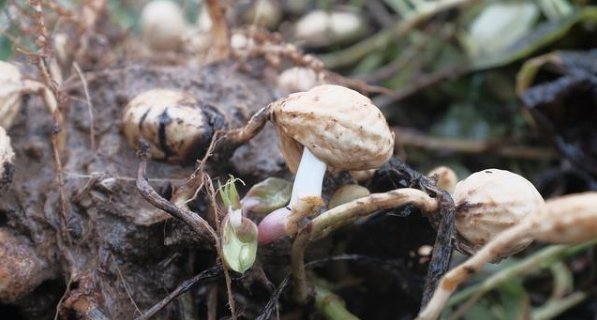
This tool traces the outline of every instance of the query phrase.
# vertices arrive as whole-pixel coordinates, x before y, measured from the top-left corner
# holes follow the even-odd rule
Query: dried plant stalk
[[[215,60],[221,60],[228,59],[231,53],[230,46],[230,36],[228,27],[225,16],[225,10],[221,6],[219,0],[207,0],[206,2],[208,10],[212,23],[213,48],[213,52]]]
[[[140,151],[139,153],[141,160],[139,165],[137,181],[136,180],[137,188],[143,197],[150,203],[156,207],[163,210],[188,225],[196,234],[198,242],[204,241],[204,237],[208,235],[210,239],[214,244],[215,249],[219,248],[219,237],[215,230],[202,218],[197,214],[187,209],[178,207],[171,202],[161,197],[149,184],[146,172],[149,147],[147,143],[141,143]]]

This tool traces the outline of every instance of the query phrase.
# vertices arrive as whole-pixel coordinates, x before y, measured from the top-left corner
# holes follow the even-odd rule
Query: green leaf
[[[572,27],[578,24],[590,25],[597,22],[597,7],[593,6],[589,6],[580,10],[576,13],[566,18],[543,23],[527,34],[503,49],[488,56],[480,56],[473,59],[474,69],[477,70],[502,66],[510,63],[529,55],[538,50],[562,38],[568,34]]]
[[[473,305],[462,318],[469,320],[476,320],[480,319],[487,320],[495,320],[499,319],[491,308],[491,306],[484,303],[478,303]]]
[[[499,292],[503,314],[503,319],[521,320],[530,318],[530,307],[529,298],[520,280],[514,280],[505,283],[498,288]]]
[[[260,215],[268,213],[284,206],[289,202],[292,190],[292,183],[284,179],[273,177],[271,177],[253,186],[242,200],[243,208],[251,211],[256,214]]]
[[[511,45],[529,33],[537,20],[539,15],[539,10],[535,3],[529,2],[491,2],[484,9],[471,24],[468,33],[462,36],[463,43],[469,55],[473,60],[486,59],[502,54],[503,50]]]

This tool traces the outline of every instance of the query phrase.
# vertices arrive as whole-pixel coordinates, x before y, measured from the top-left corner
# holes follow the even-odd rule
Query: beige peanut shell
[[[284,70],[277,78],[277,86],[283,93],[288,94],[292,93],[308,91],[319,83],[319,80],[316,72],[310,68],[302,67],[295,67]]]
[[[428,176],[437,179],[437,186],[445,190],[450,193],[453,193],[456,185],[458,181],[457,175],[454,170],[446,166],[440,166],[431,170],[427,175]]]
[[[455,226],[457,234],[461,241],[461,248],[472,254],[504,230],[517,224],[527,217],[541,213],[545,206],[543,198],[530,182],[521,176],[508,171],[496,169],[487,169],[473,174],[458,183],[455,188],[453,195],[456,207],[455,220]],[[533,240],[522,240],[503,252],[499,258],[509,256],[526,248]]]
[[[22,77],[21,73],[17,67],[9,63],[0,60],[0,127],[4,127],[5,129],[9,129],[15,117],[19,112],[22,102],[22,98],[21,87]]]
[[[303,146],[308,148],[315,156],[333,169],[340,170],[364,170],[377,168],[390,159],[393,153],[394,143],[394,136],[381,112],[368,98],[353,90],[338,85],[321,85],[305,92],[295,93],[273,103],[270,110],[272,119],[276,126],[280,135],[280,143],[281,151],[291,171],[295,173],[302,154]]]
[[[141,137],[149,143],[152,158],[173,163],[182,163],[190,161],[206,149],[210,142],[214,131],[209,122],[208,118],[194,97],[181,91],[162,89],[154,89],[140,94],[130,101],[125,108],[123,116],[123,132],[130,145],[136,148]]]
[[[151,49],[158,50],[176,50],[181,47],[183,40],[183,36],[186,30],[186,24],[183,12],[179,5],[176,2],[167,0],[155,0],[146,4],[141,13],[141,27],[144,41]]]

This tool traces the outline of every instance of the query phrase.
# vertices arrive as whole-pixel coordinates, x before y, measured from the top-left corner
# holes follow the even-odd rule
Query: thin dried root
[[[160,196],[149,184],[146,172],[149,147],[147,143],[141,141],[139,155],[141,159],[139,166],[137,180],[136,184],[139,191],[144,198],[150,203],[156,207],[166,212],[187,224],[197,235],[197,240],[204,241],[204,236],[207,233],[216,247],[219,248],[219,238],[215,230],[202,218],[198,214],[186,209],[178,207],[169,201]]]
[[[42,4],[40,0],[29,0],[28,2],[33,10],[32,16],[34,23],[36,37],[34,41],[37,48],[37,53],[31,55],[41,75],[43,84],[39,87],[38,92],[40,94],[54,121],[54,127],[51,138],[51,143],[56,170],[56,174],[59,192],[60,202],[60,213],[59,220],[60,222],[59,242],[65,241],[70,244],[71,240],[67,225],[69,218],[69,213],[68,204],[64,188],[64,176],[62,162],[62,158],[65,148],[67,132],[65,128],[65,120],[63,112],[66,107],[67,99],[59,87],[58,82],[48,66],[48,61],[52,61],[52,53],[49,33],[45,21]],[[56,76],[62,78],[58,70]],[[31,83],[32,86],[40,85]],[[27,81],[25,81],[25,87],[27,87]]]
[[[296,300],[300,303],[305,303],[309,295],[309,290],[307,285],[304,261],[304,252],[310,241],[323,237],[335,230],[355,220],[360,217],[374,213],[375,211],[393,208],[408,204],[414,205],[424,212],[432,212],[438,210],[438,203],[423,191],[405,188],[378,194],[372,194],[366,197],[355,200],[326,211],[306,225],[300,230],[294,241],[292,251],[292,270],[296,293]]]
[[[53,118],[56,128],[54,135],[56,140],[57,150],[58,155],[59,154],[63,156],[67,137],[67,132],[64,126],[65,121],[64,116],[59,107],[58,100],[55,93],[46,85],[40,82],[32,80],[24,80],[23,85],[22,92],[36,94],[40,96],[47,110]]]
[[[199,283],[205,280],[216,278],[222,275],[222,266],[215,266],[210,268],[203,271],[192,278],[184,281],[178,285],[176,289],[169,294],[162,300],[147,310],[140,316],[134,319],[137,320],[145,320],[149,319],[175,299],[192,288]]]

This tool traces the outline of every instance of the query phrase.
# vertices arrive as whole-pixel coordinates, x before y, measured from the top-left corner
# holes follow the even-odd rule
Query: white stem
[[[326,164],[310,152],[308,148],[304,147],[301,159],[294,182],[289,206],[292,207],[299,199],[312,196],[321,197],[323,180],[326,170]]]
[[[242,218],[243,218],[242,214],[241,209],[232,209],[230,206],[229,210],[229,214],[230,214],[229,218],[230,223],[235,229],[239,229],[242,225]]]
[[[294,182],[291,198],[288,206],[277,209],[266,216],[259,224],[259,244],[266,244],[276,240],[281,237],[295,234],[298,229],[298,222],[311,213],[314,207],[322,204],[321,198],[322,184],[326,169],[326,164],[313,155],[306,147],[304,149]],[[319,198],[319,201],[312,199],[304,202],[299,201],[306,198]]]

